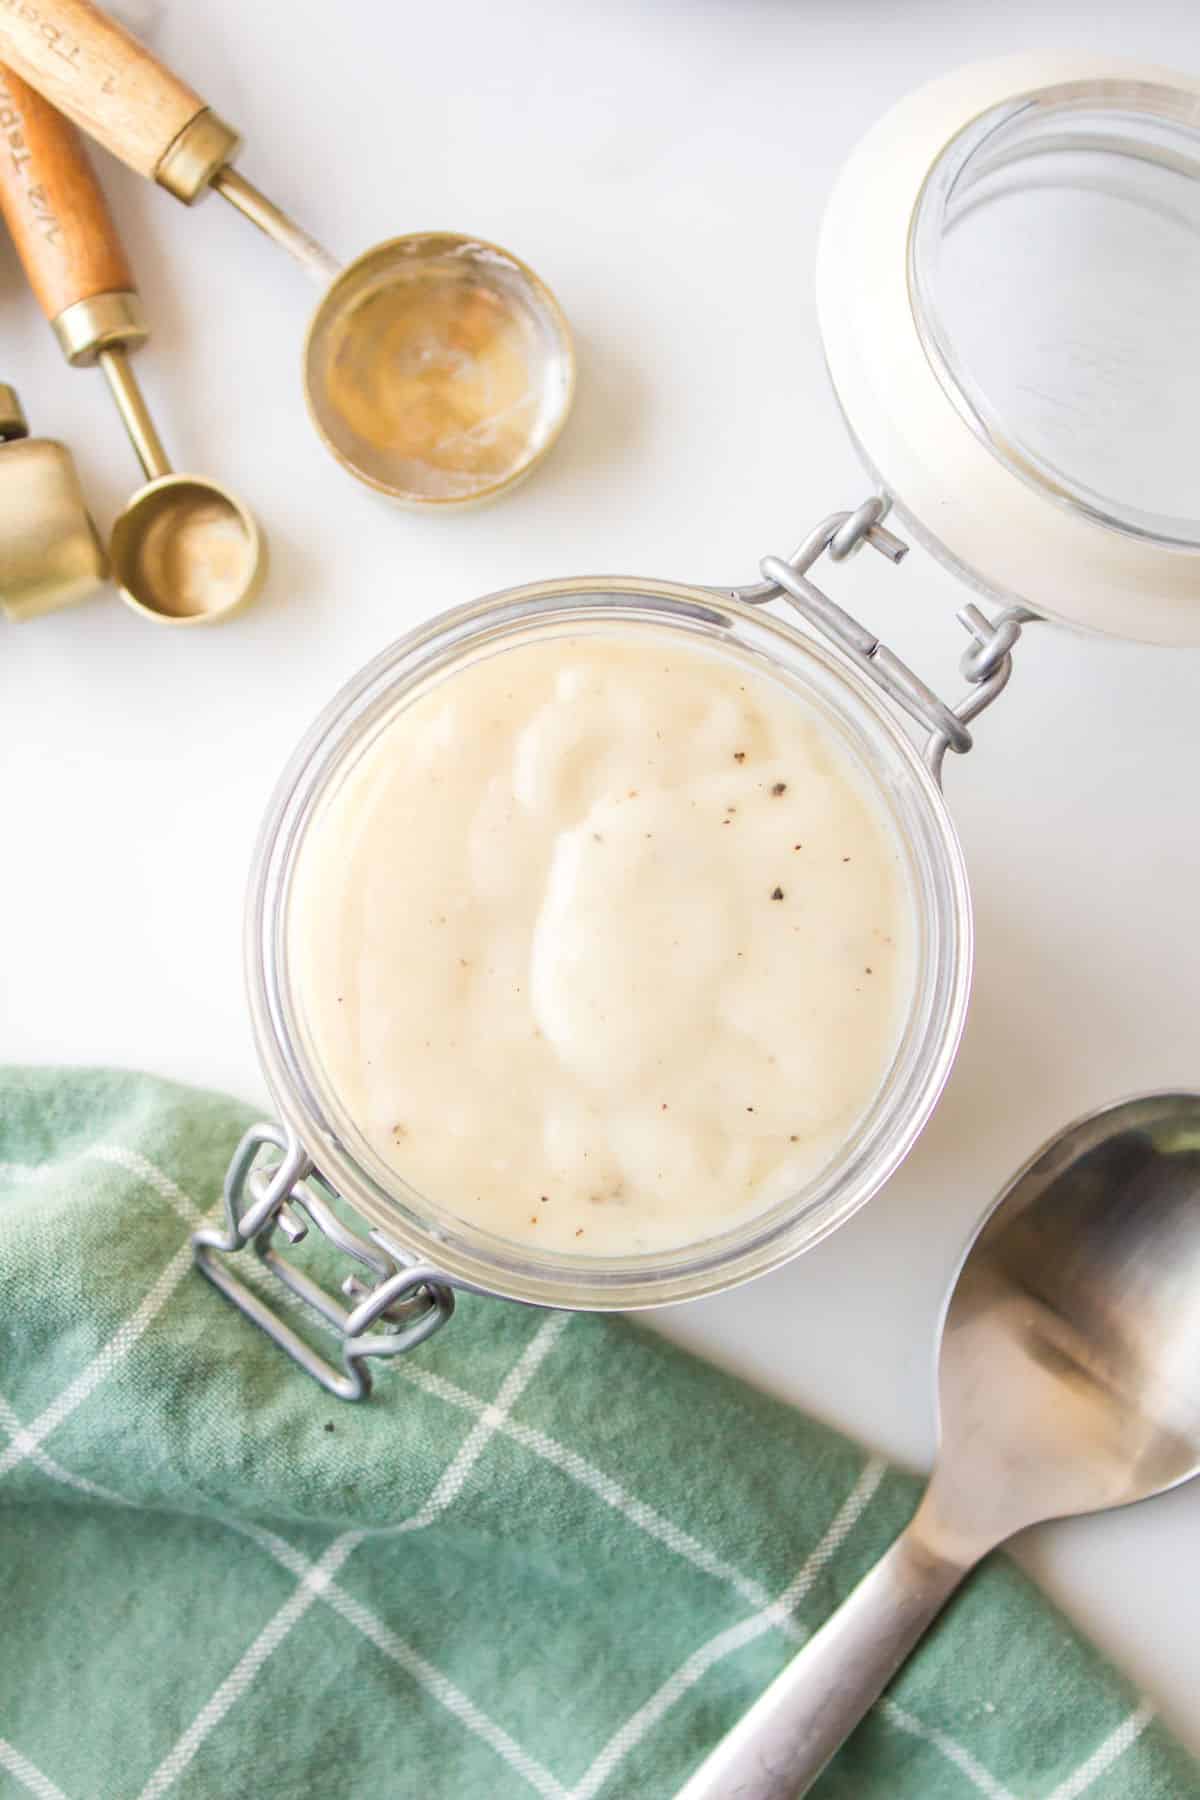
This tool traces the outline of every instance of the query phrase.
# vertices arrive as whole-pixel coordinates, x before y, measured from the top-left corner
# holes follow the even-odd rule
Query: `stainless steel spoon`
[[[1162,1492],[1200,1472],[1200,1095],[1170,1092],[1112,1105],[1073,1124],[1041,1150],[995,1202],[966,1251],[942,1319],[938,1377],[941,1445],[935,1470],[915,1516],[896,1542],[685,1785],[677,1800],[793,1800],[807,1790],[887,1685],[965,1576],[985,1555],[1021,1529],[1044,1520],[1119,1506]]]

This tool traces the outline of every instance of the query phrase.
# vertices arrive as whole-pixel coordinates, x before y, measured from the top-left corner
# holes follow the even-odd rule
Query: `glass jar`
[[[962,854],[939,785],[944,756],[971,748],[971,723],[1005,687],[1023,625],[1037,619],[1163,644],[1200,644],[1200,498],[1190,446],[1200,395],[1200,83],[1140,66],[1090,57],[1019,57],[955,73],[899,103],[850,157],[828,206],[817,259],[818,314],[833,386],[878,495],[819,524],[790,559],[764,558],[758,584],[717,590],[647,580],[561,580],[507,591],[437,619],[384,652],[341,692],[299,746],[272,802],[253,869],[247,932],[248,979],[257,1045],[281,1123],[251,1131],[229,1169],[224,1229],[198,1232],[195,1252],[204,1272],[334,1394],[357,1399],[369,1391],[368,1359],[412,1349],[450,1316],[456,1287],[554,1308],[627,1310],[708,1295],[772,1268],[820,1240],[867,1201],[906,1156],[935,1104],[957,1052],[969,991],[972,925]],[[474,662],[552,636],[617,632],[684,638],[790,689],[840,737],[893,829],[916,907],[916,973],[906,1025],[883,1086],[829,1164],[801,1192],[705,1241],[660,1253],[615,1258],[534,1251],[476,1228],[405,1186],[340,1110],[307,1034],[288,966],[289,907],[297,861],[320,805],[396,712]],[[964,606],[966,696],[949,706],[810,578],[822,555],[835,564],[867,543],[893,562],[908,548],[883,522],[889,513],[976,593],[999,597],[1006,610],[989,618],[971,598]],[[249,1246],[340,1335],[339,1369],[234,1272],[230,1257]],[[275,1247],[305,1235],[305,1219],[372,1275],[348,1280],[346,1308]],[[804,631],[761,610],[779,600],[802,619]],[[1097,300],[1104,270],[1121,274]],[[897,712],[925,734],[916,746]]]
[[[440,618],[381,654],[335,699],[295,754],[270,809],[252,875],[247,938],[247,971],[258,1050],[279,1115],[338,1193],[395,1251],[432,1263],[450,1279],[509,1298],[571,1308],[628,1309],[693,1298],[759,1274],[818,1241],[866,1201],[902,1160],[922,1128],[948,1075],[964,1022],[971,962],[971,917],[966,877],[955,831],[937,784],[875,688],[847,662],[774,617],[739,602],[720,602],[702,590],[651,580],[604,587],[583,579],[513,589]],[[482,657],[568,634],[575,639],[614,632],[693,640],[801,695],[847,746],[894,831],[915,909],[915,991],[896,1055],[878,1094],[834,1160],[807,1188],[707,1242],[659,1253],[615,1258],[533,1251],[473,1227],[404,1186],[368,1146],[323,1077],[288,970],[288,920],[293,875],[313,816],[359,756],[405,705]]]

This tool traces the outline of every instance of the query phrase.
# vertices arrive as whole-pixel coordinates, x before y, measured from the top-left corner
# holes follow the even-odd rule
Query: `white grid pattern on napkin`
[[[539,1430],[514,1422],[508,1414],[569,1322],[570,1314],[548,1316],[490,1403],[416,1365],[401,1365],[400,1373],[430,1393],[478,1417],[419,1513],[397,1525],[342,1533],[314,1563],[277,1535],[235,1520],[218,1520],[256,1543],[296,1576],[297,1588],[255,1639],[147,1782],[138,1800],[161,1800],[192,1759],[206,1736],[248,1690],[260,1669],[316,1598],[325,1601],[409,1675],[419,1687],[491,1748],[545,1800],[594,1800],[626,1755],[710,1667],[775,1627],[802,1639],[806,1634],[788,1614],[841,1549],[878,1487],[886,1466],[872,1457],[802,1570],[776,1599],[580,1456]],[[486,1444],[501,1432],[556,1466],[659,1541],[760,1609],[699,1647],[618,1730],[573,1789],[565,1786],[447,1678],[333,1579],[364,1537],[417,1529],[451,1505]],[[23,1426],[9,1403],[0,1399],[0,1425],[11,1441],[0,1457],[0,1478],[27,1458],[56,1480],[124,1507],[137,1505],[67,1470],[41,1450],[42,1443],[96,1389],[143,1337],[191,1265],[190,1241],[172,1256],[141,1303],[96,1356],[30,1424]],[[1020,1800],[982,1766],[966,1746],[884,1698],[878,1712],[894,1727],[927,1744],[953,1765],[985,1800]],[[1144,1698],[1045,1800],[1080,1800],[1129,1748],[1156,1714]],[[121,1168],[145,1182],[193,1229],[209,1219],[172,1178],[135,1150],[99,1144],[80,1153]],[[8,1741],[0,1736],[0,1766],[37,1800],[68,1800],[54,1782]],[[61,1166],[0,1164],[0,1177],[36,1180]]]

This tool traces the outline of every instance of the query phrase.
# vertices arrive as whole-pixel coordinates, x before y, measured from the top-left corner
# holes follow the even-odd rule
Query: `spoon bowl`
[[[1022,1168],[981,1221],[963,1257],[943,1312],[938,1357],[940,1455],[914,1519],[883,1557],[686,1784],[677,1800],[792,1800],[805,1793],[886,1686],[958,1585],[984,1555],[1018,1531],[1048,1519],[1107,1509],[1151,1497],[1200,1473],[1200,1095],[1170,1091],[1112,1104],[1069,1125]]]
[[[316,309],[305,345],[305,387],[311,416],[325,445],[342,465],[368,485],[408,505],[459,505],[494,496],[526,475],[555,441],[567,417],[574,385],[574,358],[569,327],[552,293],[526,265],[498,246],[452,233],[428,231],[395,238],[368,251],[338,273]]]
[[[113,525],[110,541],[112,571],[123,598],[136,611],[159,622],[208,624],[228,618],[257,594],[265,574],[265,553],[261,533],[252,515],[228,490],[209,479],[171,471],[146,484],[133,495]]]
[[[941,1527],[987,1547],[1042,1519],[1111,1508],[1149,1497],[1200,1472],[1200,1096],[1169,1092],[1112,1105],[1077,1122],[1039,1152],[1011,1182],[982,1224],[964,1257],[944,1312],[939,1357],[940,1458],[926,1505],[936,1509]]]

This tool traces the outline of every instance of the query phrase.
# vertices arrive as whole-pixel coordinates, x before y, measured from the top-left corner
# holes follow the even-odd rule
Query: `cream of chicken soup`
[[[289,966],[299,1014],[334,1110],[412,1190],[477,1228],[544,1250],[607,1257],[662,1251],[714,1236],[806,1187],[833,1158],[877,1094],[894,1057],[912,998],[915,954],[912,904],[897,837],[847,743],[825,714],[768,673],[662,631],[625,627],[515,645],[478,659],[415,696],[390,718],[319,806],[298,853],[289,918]]]

